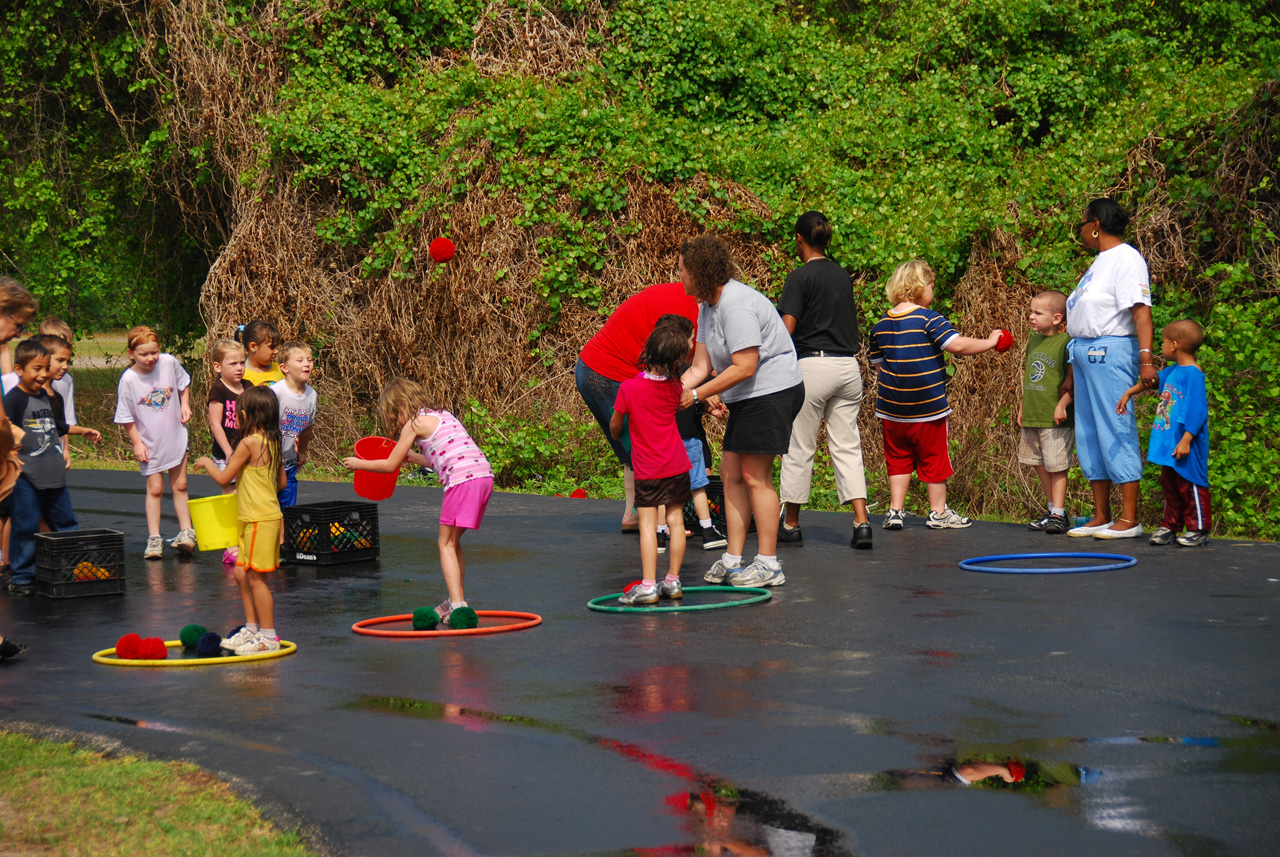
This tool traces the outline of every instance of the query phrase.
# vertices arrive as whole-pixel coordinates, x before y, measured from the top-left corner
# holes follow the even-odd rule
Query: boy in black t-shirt
[[[35,538],[42,517],[52,532],[76,529],[77,524],[66,485],[66,467],[61,438],[69,432],[62,408],[57,407],[43,388],[49,373],[49,351],[36,340],[26,340],[18,345],[13,357],[19,385],[4,396],[4,411],[11,423],[20,428],[23,434],[19,455],[23,470],[14,487],[12,498],[10,549],[11,576],[9,590],[12,595],[27,596],[34,594]],[[79,433],[100,437],[96,431],[80,428]]]

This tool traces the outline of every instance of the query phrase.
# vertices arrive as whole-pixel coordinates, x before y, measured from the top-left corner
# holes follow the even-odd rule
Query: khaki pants
[[[803,505],[810,497],[813,464],[818,430],[822,419],[826,420],[829,449],[836,475],[837,492],[841,503],[867,496],[858,419],[863,393],[859,364],[856,357],[809,357],[798,360],[804,377],[805,401],[793,424],[789,452],[782,458],[780,500]]]

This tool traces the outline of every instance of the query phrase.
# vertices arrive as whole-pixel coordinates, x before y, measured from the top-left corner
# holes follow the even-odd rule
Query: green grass
[[[252,805],[235,795],[227,784],[189,764],[150,761],[134,757],[112,758],[68,744],[39,741],[22,734],[0,732],[0,837],[4,853],[54,855],[205,855],[252,854],[261,857],[272,855],[311,855],[297,834],[278,831]]]

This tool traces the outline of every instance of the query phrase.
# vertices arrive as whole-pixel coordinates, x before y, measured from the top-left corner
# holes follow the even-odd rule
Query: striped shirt
[[[430,437],[418,441],[419,448],[443,487],[447,489],[466,481],[483,478],[492,478],[493,474],[489,462],[458,419],[448,411],[424,410],[418,413],[437,417],[440,423]]]
[[[926,308],[916,306],[896,315],[891,310],[871,329],[869,362],[879,367],[876,415],[882,419],[899,422],[927,422],[945,417],[951,412],[946,395],[946,371],[944,353],[945,345],[959,334],[943,316]]]

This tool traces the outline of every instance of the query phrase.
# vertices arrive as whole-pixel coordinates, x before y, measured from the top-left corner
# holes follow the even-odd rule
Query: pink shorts
[[[940,419],[926,422],[907,423],[882,419],[884,450],[888,475],[893,476],[917,472],[921,481],[928,483],[944,483],[955,473],[949,457],[947,429],[947,418]]]
[[[469,480],[445,489],[440,516],[440,524],[468,529],[478,529],[481,523],[493,490],[493,477]]]

